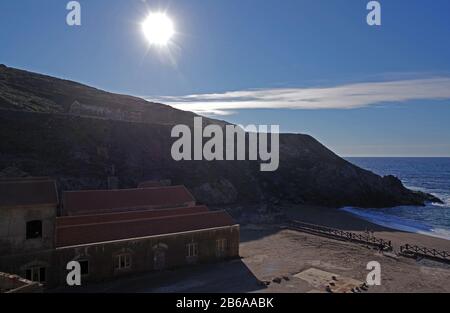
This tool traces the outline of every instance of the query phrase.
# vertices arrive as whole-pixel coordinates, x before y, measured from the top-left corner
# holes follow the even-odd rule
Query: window
[[[190,243],[186,245],[187,249],[187,257],[197,257],[198,255],[198,244],[196,243]]]
[[[31,221],[27,222],[26,227],[26,239],[31,239],[42,238],[42,221],[38,220],[33,220],[35,221]]]
[[[80,260],[82,261],[78,261],[80,265],[81,275],[88,275],[89,273],[89,261],[87,260]]]
[[[117,255],[115,258],[115,269],[120,269],[118,270],[125,269],[129,269],[131,266],[131,255],[129,254],[120,254],[122,255]]]
[[[46,268],[44,267],[33,267],[26,269],[26,277],[24,277],[28,280],[38,282],[45,282],[46,280]]]
[[[218,256],[221,256],[225,254],[227,245],[227,240],[225,239],[219,239],[217,240],[216,241],[216,251]]]

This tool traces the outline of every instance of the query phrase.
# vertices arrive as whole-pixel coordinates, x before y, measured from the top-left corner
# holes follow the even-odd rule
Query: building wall
[[[139,111],[132,111],[117,109],[110,109],[104,106],[93,105],[85,104],[76,101],[69,107],[69,114],[75,114],[73,115],[92,117],[97,117],[107,119],[128,121],[135,122],[143,122],[143,112]]]
[[[56,206],[38,206],[34,207],[22,207],[2,208],[0,211],[0,256],[9,254],[24,253],[32,251],[43,250],[53,248],[54,242],[54,234],[56,214]],[[42,221],[42,238],[30,239],[26,239],[26,228],[27,222],[37,220]]]
[[[62,248],[34,253],[4,257],[0,257],[0,270],[21,275],[25,275],[26,268],[30,266],[47,266],[46,283],[47,287],[65,286],[66,282],[66,276],[68,272],[66,268],[67,263],[73,260],[82,261],[86,259],[89,263],[89,274],[82,277],[82,283],[107,281],[127,274],[154,271],[159,269],[157,265],[161,265],[161,262],[155,264],[155,257],[165,255],[165,268],[170,269],[184,266],[194,263],[206,263],[217,262],[221,260],[239,257],[239,225],[227,227],[191,232],[129,240],[82,246]],[[115,265],[115,257],[121,254],[131,254],[131,265],[130,269],[116,270]],[[198,257],[187,258],[187,247],[188,243],[198,243]],[[219,239],[226,239],[227,243],[225,253],[217,256],[216,241]]]
[[[8,255],[0,255],[0,272],[4,272],[18,275],[22,277],[26,278],[26,273],[27,269],[32,268],[39,268],[41,267],[46,268],[46,280],[51,284],[55,283],[52,273],[55,266],[56,256],[56,249],[49,249],[33,252]]]

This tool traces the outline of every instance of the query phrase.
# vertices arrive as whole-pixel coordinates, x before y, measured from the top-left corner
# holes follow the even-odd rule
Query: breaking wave
[[[450,229],[432,226],[421,221],[414,219],[402,217],[385,213],[386,209],[364,209],[351,207],[347,207],[341,209],[341,210],[352,214],[375,224],[389,228],[408,232],[421,234],[444,239],[450,240]],[[394,211],[398,208],[390,208],[389,210]],[[413,209],[418,207],[408,207]]]

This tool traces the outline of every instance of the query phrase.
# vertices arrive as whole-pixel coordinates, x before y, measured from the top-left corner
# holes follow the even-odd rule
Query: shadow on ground
[[[262,291],[266,288],[259,281],[242,260],[238,259],[216,264],[201,264],[189,267],[173,270],[169,270],[156,273],[144,273],[139,275],[135,275],[113,281],[72,288],[65,288],[51,291],[49,292],[68,293],[176,293],[242,293]]]

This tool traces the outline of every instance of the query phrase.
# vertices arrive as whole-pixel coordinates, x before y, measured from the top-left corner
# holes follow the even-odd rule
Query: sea
[[[443,200],[444,204],[434,203],[427,203],[425,207],[419,206],[403,206],[380,209],[365,209],[353,207],[348,207],[340,209],[376,224],[394,229],[410,232],[418,233],[426,235],[450,240],[450,158],[345,158],[351,163],[380,175],[393,175],[401,179],[405,186],[414,190],[418,190],[432,194]]]

